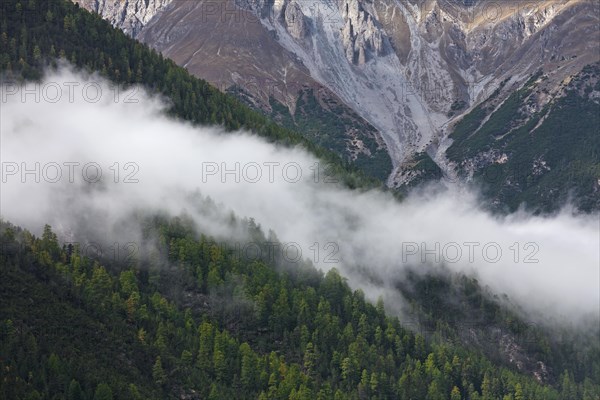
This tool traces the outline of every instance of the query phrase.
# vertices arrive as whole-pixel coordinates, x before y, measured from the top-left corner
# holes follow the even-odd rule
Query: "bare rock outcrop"
[[[95,12],[101,15],[114,26],[119,28],[133,37],[135,37],[144,26],[159,12],[169,5],[173,0],[72,0],[76,3],[85,8]]]
[[[365,11],[358,0],[345,0],[342,5],[341,10],[341,14],[344,21],[344,27],[342,31],[342,38],[348,61],[354,64],[361,65],[368,61],[371,55],[381,56],[384,52],[384,35],[381,30],[377,25],[372,15]]]

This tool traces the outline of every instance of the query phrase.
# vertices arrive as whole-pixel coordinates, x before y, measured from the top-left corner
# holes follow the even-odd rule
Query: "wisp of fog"
[[[194,194],[207,196],[238,216],[255,218],[265,231],[272,228],[281,242],[293,244],[287,247],[325,270],[336,266],[354,288],[361,288],[371,297],[394,291],[393,284],[407,267],[443,266],[452,271],[477,275],[480,282],[498,294],[506,293],[526,310],[542,311],[556,318],[598,317],[600,298],[600,226],[598,214],[579,214],[566,210],[553,216],[535,216],[522,212],[506,216],[494,216],[483,209],[476,195],[455,185],[441,190],[419,190],[401,202],[380,191],[352,191],[332,182],[321,162],[303,150],[273,145],[249,132],[227,133],[216,127],[195,127],[167,116],[165,102],[137,88],[119,90],[97,76],[87,76],[64,69],[50,73],[42,83],[23,86],[6,84],[2,85],[1,132],[2,183],[0,217],[38,233],[47,222],[64,237],[91,233],[124,241],[136,240],[139,230],[127,223],[129,216],[141,210],[190,215],[200,228],[216,236],[231,237],[220,215],[203,215],[194,205]]]

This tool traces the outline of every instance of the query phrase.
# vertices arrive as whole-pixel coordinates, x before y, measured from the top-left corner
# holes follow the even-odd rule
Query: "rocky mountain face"
[[[285,106],[293,122],[298,99],[308,90],[321,94],[319,104],[333,101],[348,109],[353,121],[370,127],[364,137],[350,134],[350,126],[342,131],[346,154],[356,154],[364,141],[373,143],[371,152],[388,151],[394,168],[387,181],[390,186],[406,185],[415,174],[406,173],[423,154],[428,154],[447,175],[456,175],[456,163],[449,162],[446,151],[453,141],[449,137],[458,121],[495,93],[499,105],[541,69],[547,76],[544,86],[549,95],[539,96],[537,107],[543,107],[560,89],[563,82],[600,58],[598,47],[599,3],[594,0],[541,0],[533,2],[477,0],[230,0],[223,1],[144,0],[75,0],[155,48],[196,74],[226,90],[236,88],[256,107],[273,113],[272,100]]]
[[[561,67],[545,72],[541,69],[519,88],[507,88],[508,79],[487,99],[462,118],[455,126],[450,136],[451,145],[444,151],[452,167],[464,181],[477,181],[494,208],[506,208],[513,211],[524,204],[531,209],[547,212],[555,211],[567,203],[581,210],[591,211],[600,209],[600,117],[600,62],[586,66],[578,73],[565,79],[556,89],[553,76]],[[510,93],[506,99],[501,96],[503,90]]]
[[[135,37],[146,24],[159,12],[174,0],[76,0],[75,2],[88,9],[98,13],[104,18],[127,33]]]
[[[222,90],[236,95],[249,104],[291,128],[301,130],[317,143],[337,153],[343,158],[360,166],[369,174],[384,179],[392,172],[391,158],[382,134],[367,120],[345,103],[336,93],[313,77],[309,70],[293,52],[288,51],[279,44],[276,33],[266,28],[260,20],[260,10],[251,10],[248,4],[243,8],[232,0],[222,1],[207,0],[191,1],[176,0],[160,3],[163,7],[132,7],[136,3],[146,3],[142,1],[115,1],[111,7],[104,7],[98,2],[86,0],[76,0],[82,5],[104,16],[117,26],[125,29],[131,20],[141,21],[133,14],[126,20],[115,20],[114,15],[122,15],[130,10],[155,10],[155,16],[147,20],[140,29],[129,31],[136,38],[150,45],[197,76],[205,79]],[[308,33],[307,28],[291,6],[280,16],[292,34],[299,37]],[[310,111],[304,103],[302,109],[297,109],[297,101],[307,96],[311,98]]]

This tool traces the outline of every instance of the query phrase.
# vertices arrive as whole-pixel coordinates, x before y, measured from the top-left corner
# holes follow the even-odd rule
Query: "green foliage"
[[[162,365],[161,358],[159,355],[156,359],[156,360],[152,369],[152,374],[154,381],[157,385],[161,386],[166,383],[166,375],[164,371]]]
[[[331,166],[331,173],[351,187],[379,186],[381,182],[367,177],[354,166],[342,160],[334,153],[319,146],[299,133],[279,126],[260,113],[250,109],[232,96],[222,93],[203,80],[193,77],[183,68],[146,46],[130,38],[97,15],[89,12],[68,0],[56,0],[52,1],[32,0],[31,6],[23,7],[20,0],[5,0],[0,3],[1,26],[0,39],[0,71],[5,73],[7,79],[40,80],[46,67],[57,66],[59,60],[68,61],[79,69],[96,72],[118,84],[127,86],[140,84],[150,92],[158,94],[169,100],[171,107],[169,111],[170,115],[197,124],[219,125],[228,131],[242,129],[250,131],[270,141],[287,146],[301,146]]]
[[[108,385],[104,383],[100,383],[97,387],[94,394],[93,400],[113,400],[113,394],[111,389]]]
[[[443,177],[443,172],[440,168],[426,151],[424,151],[414,155],[411,160],[402,165],[402,168],[406,174],[408,170],[413,177],[407,183],[400,187],[399,193],[406,194],[413,188],[422,184],[433,181],[438,180]]]
[[[376,129],[346,106],[332,99],[323,99],[311,89],[306,89],[300,93],[295,106],[294,115],[290,115],[290,110],[273,98],[269,98],[272,111],[269,116],[284,126],[302,133],[307,138],[312,142],[335,153],[349,164],[357,167],[368,174],[381,180],[386,180],[392,171],[392,162],[386,148],[377,142],[378,133]]]
[[[80,385],[78,381],[74,379],[72,379],[69,385],[67,395],[67,400],[84,400],[84,394]]]
[[[0,290],[0,399],[40,398],[156,399],[179,398],[193,393],[202,398],[276,398],[321,399],[372,398],[430,399],[448,397],[526,399],[599,398],[597,351],[583,356],[572,343],[560,348],[545,346],[544,335],[536,330],[536,349],[550,364],[567,366],[567,371],[545,385],[478,350],[413,333],[401,321],[384,313],[383,304],[371,305],[360,291],[353,291],[335,269],[325,275],[306,263],[289,264],[281,256],[269,254],[266,237],[253,221],[241,221],[249,237],[262,245],[262,257],[251,259],[193,229],[189,220],[154,217],[144,223],[150,237],[158,236],[160,258],[145,254],[131,266],[100,262],[83,256],[77,246],[61,247],[50,227],[45,227],[41,238],[5,223],[1,223]],[[15,78],[40,79],[43,68],[56,62],[56,57],[67,58],[78,67],[100,72],[115,82],[129,85],[138,83],[171,99],[173,115],[198,124],[219,124],[229,130],[243,127],[280,144],[302,145],[332,162],[335,169],[351,187],[365,184],[361,173],[346,170],[337,158],[309,143],[300,135],[280,127],[189,74],[155,52],[129,38],[98,17],[67,1],[7,1],[1,2],[0,69]],[[443,302],[446,283],[423,281],[429,303],[422,300],[423,314],[442,321],[431,336],[444,337],[454,321],[432,316],[436,308],[454,316],[480,307],[483,323],[513,316],[484,298],[475,282],[464,282],[465,308],[452,315],[452,304]],[[581,106],[575,99],[566,110]],[[307,97],[305,110],[311,111],[311,100]],[[510,324],[516,330],[521,329],[519,322]],[[476,117],[470,126],[482,124]]]
[[[541,71],[536,74],[520,89],[515,91],[494,111],[490,105],[491,99],[477,107],[457,123],[451,136],[454,142],[447,152],[448,157],[459,164],[465,170],[473,167],[475,181],[484,188],[484,193],[500,207],[513,211],[523,204],[535,211],[552,212],[570,200],[583,211],[600,210],[600,198],[597,193],[600,188],[600,136],[597,131],[600,124],[600,102],[593,95],[592,85],[600,83],[600,64],[593,64],[586,67],[565,86],[562,94],[556,97],[538,112],[529,112],[539,91],[538,87]],[[482,123],[488,114],[490,119]],[[502,154],[507,156],[501,161]]]
[[[4,301],[0,310],[0,397],[10,399],[31,396],[76,398],[87,395],[95,398],[148,399],[180,398],[194,392],[203,398],[387,398],[452,399],[467,395],[471,398],[518,398],[552,400],[574,395],[592,398],[600,393],[598,382],[590,378],[599,370],[595,352],[587,358],[571,358],[570,368],[549,387],[507,365],[491,359],[474,347],[468,349],[454,340],[439,339],[452,331],[442,326],[428,339],[405,328],[398,319],[385,314],[383,302],[371,305],[360,291],[352,291],[336,269],[324,275],[309,264],[286,265],[282,257],[270,255],[252,259],[193,230],[186,219],[150,218],[143,223],[150,237],[157,235],[166,264],[156,271],[149,270],[143,253],[135,264],[143,268],[112,264],[102,265],[64,247],[48,262],[42,239],[2,222],[0,229],[2,243],[0,293]],[[212,289],[198,285],[197,274],[203,274],[216,259],[224,282]],[[476,283],[466,281],[464,289],[473,305],[488,304]],[[146,316],[130,318],[124,304],[132,293],[139,293],[138,309],[145,308]],[[250,220],[238,222],[259,244],[268,242],[260,228]],[[448,285],[424,283],[430,296],[462,297],[442,292]],[[493,320],[512,315],[496,307],[482,306]],[[438,302],[436,306],[440,313],[453,314],[443,302]],[[44,331],[35,329],[41,319],[46,322]],[[74,274],[80,274],[79,284],[73,280]],[[235,314],[226,304],[234,304]],[[469,305],[462,312],[471,313]]]

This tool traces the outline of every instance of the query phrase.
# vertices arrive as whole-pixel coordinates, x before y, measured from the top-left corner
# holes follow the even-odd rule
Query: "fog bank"
[[[362,287],[370,297],[391,291],[385,285],[400,277],[407,266],[444,265],[454,272],[476,273],[481,283],[518,301],[525,309],[572,320],[591,315],[598,316],[600,300],[600,215],[578,215],[568,210],[549,218],[519,213],[503,217],[493,216],[482,209],[475,194],[453,187],[415,192],[401,203],[381,191],[352,192],[332,182],[321,162],[302,150],[274,146],[248,132],[226,133],[214,127],[197,127],[165,117],[165,104],[139,89],[120,91],[96,76],[85,76],[64,70],[50,75],[40,85],[23,87],[2,84],[0,157],[2,162],[1,217],[38,233],[46,222],[63,233],[84,234],[91,232],[124,242],[139,240],[139,229],[126,223],[132,214],[140,210],[190,215],[200,228],[218,236],[231,236],[222,220],[230,210],[242,217],[254,217],[265,231],[273,228],[279,239],[325,270],[334,266],[345,274],[354,288]],[[193,195],[200,193],[225,206],[223,215],[201,213],[195,205]],[[381,286],[367,284],[356,269],[367,268],[370,274],[384,282]]]

